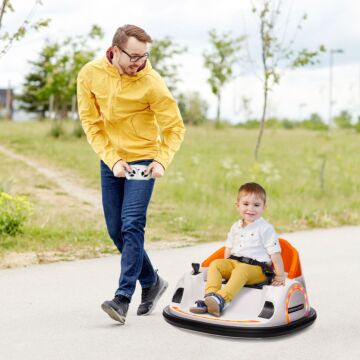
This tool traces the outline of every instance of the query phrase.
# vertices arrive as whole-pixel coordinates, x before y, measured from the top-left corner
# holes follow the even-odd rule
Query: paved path
[[[114,256],[99,259],[34,266],[26,268],[5,270],[0,271],[0,360],[76,359],[96,360],[103,359],[180,359],[257,359],[282,359],[351,360],[360,359],[360,292],[359,287],[360,261],[360,227],[345,227],[338,229],[320,230],[290,234],[285,237],[299,250],[306,279],[311,306],[317,310],[318,318],[314,325],[303,331],[283,338],[263,340],[227,339],[178,329],[165,322],[161,314],[162,308],[170,302],[176,282],[191,262],[202,260],[211,252],[219,247],[219,242],[186,248],[155,251],[150,252],[151,258],[162,274],[170,283],[169,289],[160,301],[156,310],[151,316],[137,317],[135,313],[140,294],[139,289],[135,294],[125,326],[116,325],[99,307],[104,298],[111,298],[115,286],[118,269],[118,257]]]

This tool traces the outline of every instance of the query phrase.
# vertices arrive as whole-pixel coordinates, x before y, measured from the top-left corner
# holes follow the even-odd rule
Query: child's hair
[[[264,188],[260,185],[256,183],[252,182],[253,183],[246,183],[240,186],[238,193],[237,200],[239,200],[242,195],[250,194],[254,194],[259,197],[263,200],[264,204],[266,203],[266,192]]]

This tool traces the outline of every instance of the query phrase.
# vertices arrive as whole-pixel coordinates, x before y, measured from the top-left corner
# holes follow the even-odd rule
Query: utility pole
[[[300,103],[299,106],[299,110],[298,121],[302,121],[303,119],[303,109],[308,105],[305,103]]]
[[[11,86],[11,84],[10,81],[6,90],[6,102],[5,106],[6,110],[6,116],[8,120],[12,120],[13,112],[13,92]]]
[[[357,104],[358,104],[357,108],[357,112],[356,123],[360,122],[360,64],[359,66],[358,83],[358,89]]]
[[[335,53],[341,53],[345,52],[341,49],[330,49],[329,54],[330,55],[329,62],[329,95],[328,114],[328,125],[330,129],[332,126],[332,116],[333,96],[333,57]]]

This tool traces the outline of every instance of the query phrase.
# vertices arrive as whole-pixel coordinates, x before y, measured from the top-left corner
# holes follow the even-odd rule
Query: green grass
[[[359,189],[360,167],[360,148],[359,135],[349,132],[320,133],[297,130],[293,131],[279,130],[266,132],[261,150],[259,163],[255,163],[252,153],[256,138],[257,131],[230,129],[217,130],[197,128],[188,130],[185,142],[166,178],[158,184],[157,200],[160,204],[166,203],[166,199],[171,199],[170,203],[175,205],[172,210],[166,213],[167,220],[175,223],[178,231],[188,231],[203,239],[204,232],[209,239],[222,239],[230,223],[238,217],[234,207],[238,187],[244,182],[255,181],[263,185],[268,192],[268,208],[265,215],[281,232],[319,227],[325,227],[359,223],[360,217]],[[325,183],[324,192],[320,186],[320,171],[322,159],[326,154]]]
[[[89,256],[101,252],[107,252],[113,249],[105,230],[101,212],[93,209],[90,205],[82,203],[59,190],[56,184],[43,177],[31,168],[21,162],[13,160],[0,153],[0,191],[24,196],[32,205],[32,210],[29,218],[24,227],[23,232],[13,236],[0,234],[0,257],[9,252],[34,252],[39,253],[43,252],[54,251],[59,254],[68,254],[75,253],[80,249],[85,249]]]
[[[59,138],[55,138],[49,135],[52,125],[50,121],[38,122],[15,123],[6,121],[0,121],[0,144],[4,144],[23,155],[33,157],[45,164],[57,168],[67,169],[74,173],[79,175],[86,186],[98,187],[99,176],[98,171],[99,166],[96,154],[90,150],[85,138],[77,138],[70,135],[75,127],[75,122],[64,122],[64,128],[67,133],[64,137]]]
[[[232,128],[216,129],[209,127],[188,128],[182,148],[176,155],[164,178],[157,182],[148,215],[148,239],[155,241],[188,238],[204,241],[224,240],[230,226],[237,218],[235,203],[237,190],[243,182],[257,181],[266,188],[268,195],[268,207],[264,216],[281,232],[360,223],[360,203],[359,199],[360,181],[360,135],[351,131],[320,132],[303,130],[265,130],[259,162],[254,162],[253,151],[258,131]],[[55,139],[47,135],[51,127],[50,122],[14,123],[2,121],[0,125],[0,143],[47,166],[58,168],[75,175],[83,185],[95,188],[99,188],[99,161],[84,138],[75,138],[70,136],[74,123],[65,123],[65,137]],[[62,234],[65,239],[90,237],[89,244],[104,236],[103,225],[96,225],[100,235],[93,236],[86,230],[71,234],[72,229],[66,217],[70,214],[64,214],[58,225],[53,223],[47,230],[54,235],[52,242],[60,245]],[[36,223],[30,232],[23,236],[27,242],[47,243],[46,236],[38,235]],[[324,189],[320,186],[320,168],[325,156]],[[79,210],[77,219],[84,218],[83,227],[90,230],[93,226],[86,223],[86,216]],[[57,188],[57,197],[66,197]],[[46,187],[48,183],[44,182],[37,185]],[[0,175],[0,183],[7,180]],[[63,230],[62,223],[67,224]],[[83,244],[79,239],[79,247]]]

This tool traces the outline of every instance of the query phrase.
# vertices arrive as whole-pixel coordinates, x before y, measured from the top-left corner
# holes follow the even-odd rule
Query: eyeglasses
[[[129,57],[130,62],[134,62],[134,63],[139,61],[140,60],[146,61],[145,60],[149,58],[149,53],[146,52],[145,54],[140,56],[138,55],[131,55],[121,48],[119,46],[119,49]]]

